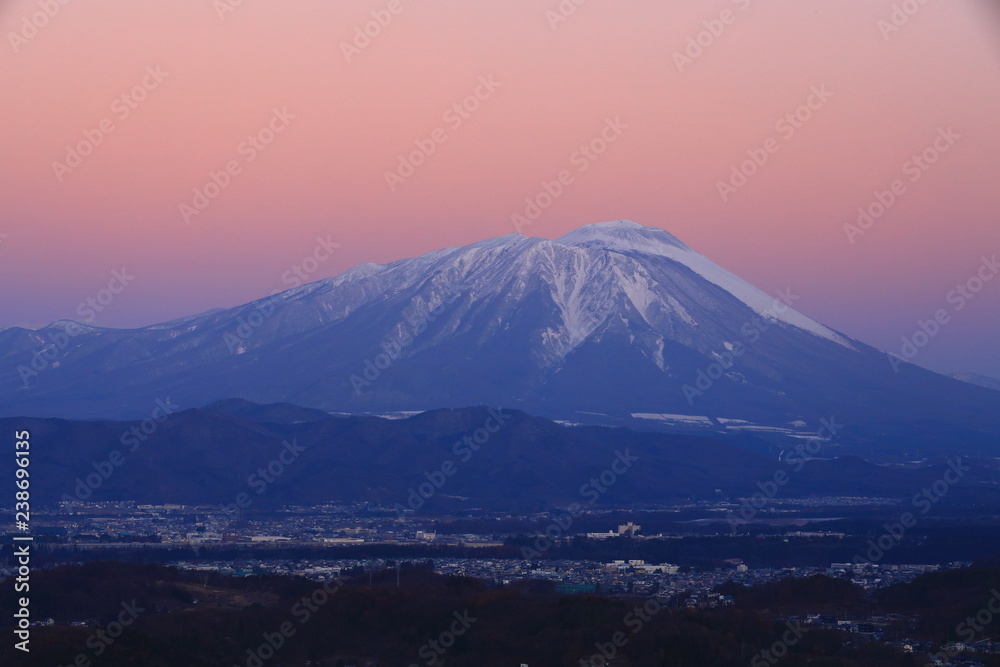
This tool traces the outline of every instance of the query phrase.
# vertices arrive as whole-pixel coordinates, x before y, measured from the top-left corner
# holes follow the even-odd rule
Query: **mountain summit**
[[[669,232],[657,227],[648,227],[629,220],[620,220],[609,222],[595,223],[583,226],[554,240],[562,245],[586,246],[589,242],[610,249],[631,250],[652,254],[657,254],[669,247],[685,250],[691,249]]]
[[[0,330],[0,416],[145,417],[165,397],[186,408],[238,397],[261,403],[287,402],[341,413],[416,411],[487,403],[583,422],[629,419],[634,414],[675,414],[784,423],[836,415],[841,421],[941,419],[970,422],[998,412],[998,394],[905,364],[896,372],[884,354],[796,312],[792,292],[766,294],[720,267],[662,229],[623,220],[584,226],[552,241],[512,234],[384,265],[365,263],[342,274],[243,305],[131,331],[75,327],[65,321],[40,330]]]

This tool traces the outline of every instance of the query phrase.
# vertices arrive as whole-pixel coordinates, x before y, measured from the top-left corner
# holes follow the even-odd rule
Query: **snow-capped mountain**
[[[382,265],[364,263],[342,274],[244,305],[136,330],[109,330],[61,322],[40,330],[0,330],[0,415],[144,417],[165,397],[186,408],[235,397],[263,403],[286,402],[338,412],[412,411],[486,403],[579,421],[601,421],[638,413],[700,415],[783,423],[835,415],[841,420],[930,419],[972,421],[997,412],[996,394],[904,364],[897,372],[885,355],[794,311],[794,293],[766,294],[702,256],[665,231],[625,220],[584,226],[553,241],[514,234]]]

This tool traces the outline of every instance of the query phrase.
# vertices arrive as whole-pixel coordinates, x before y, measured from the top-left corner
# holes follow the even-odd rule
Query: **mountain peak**
[[[659,229],[654,227],[649,227],[628,219],[620,219],[618,220],[593,223],[581,226],[581,228],[621,229]]]
[[[555,243],[579,247],[601,246],[611,250],[639,252],[649,254],[666,254],[662,251],[668,248],[686,250],[691,250],[688,246],[671,234],[660,228],[645,226],[630,220],[619,220],[585,225],[554,240]]]
[[[833,364],[854,358],[854,373],[867,377],[867,350],[792,309],[793,294],[779,300],[731,274],[662,229],[622,220],[586,225],[554,240],[511,234],[382,264],[362,264],[337,276],[310,283],[241,306],[136,330],[84,331],[58,358],[58,370],[24,377],[20,367],[30,368],[35,350],[46,344],[44,334],[15,332],[0,335],[0,414],[45,410],[54,415],[146,414],[150,401],[168,393],[181,405],[196,406],[235,396],[261,403],[297,403],[326,410],[394,412],[444,406],[495,404],[590,410],[611,404],[618,413],[685,414],[694,404],[681,390],[711,368],[720,370],[709,379],[724,386],[703,403],[722,410],[735,395],[756,407],[763,391],[784,411],[791,399],[783,398],[793,376],[811,387],[836,374]],[[94,397],[84,382],[99,375],[118,390]],[[605,387],[613,388],[614,399],[604,398]]]

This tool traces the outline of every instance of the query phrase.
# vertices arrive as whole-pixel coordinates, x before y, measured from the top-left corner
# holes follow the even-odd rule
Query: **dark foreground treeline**
[[[731,588],[736,607],[694,611],[669,608],[651,600],[556,595],[552,587],[538,581],[493,588],[476,579],[434,575],[427,564],[402,568],[398,588],[395,570],[353,577],[325,584],[292,577],[230,577],[150,565],[97,562],[32,572],[30,611],[36,620],[51,616],[56,625],[31,628],[30,655],[15,650],[11,624],[16,609],[12,578],[0,583],[0,623],[4,640],[0,648],[1,665],[190,667],[209,666],[275,667],[373,665],[388,667],[437,664],[458,667],[549,667],[603,664],[602,651],[616,667],[771,665],[775,647],[783,665],[843,666],[924,665],[928,659],[833,630],[807,629],[791,633],[787,624],[773,620],[778,614],[829,613],[875,605],[883,611],[920,614],[924,620],[915,632],[940,631],[942,641],[963,615],[983,607],[995,582],[1000,583],[1000,568],[975,568],[925,577],[882,593],[882,599],[869,600],[851,583],[822,577],[781,582],[756,589]],[[73,621],[90,621],[90,626],[71,627]]]

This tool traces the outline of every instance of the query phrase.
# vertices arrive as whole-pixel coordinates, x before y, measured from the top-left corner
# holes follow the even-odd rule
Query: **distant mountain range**
[[[329,412],[360,414],[498,405],[573,422],[655,428],[722,429],[741,424],[784,428],[833,416],[843,424],[903,434],[921,421],[933,423],[943,434],[960,427],[986,442],[1000,433],[1000,393],[903,363],[895,369],[887,355],[796,312],[794,288],[767,295],[705,258],[662,229],[619,221],[585,226],[555,240],[510,235],[383,265],[363,264],[344,273],[241,306],[134,330],[104,329],[63,321],[39,330],[11,328],[0,331],[0,415],[81,418],[145,418],[163,398],[189,409],[236,397],[260,403],[291,403]]]
[[[571,427],[516,411],[489,408],[441,409],[402,419],[339,417],[290,405],[260,406],[232,399],[201,409],[172,412],[172,406],[145,422],[77,421],[34,418],[0,418],[0,432],[29,429],[32,445],[32,499],[38,504],[69,500],[201,504],[261,509],[286,504],[315,504],[329,501],[378,503],[391,511],[452,511],[472,507],[532,511],[579,504],[584,507],[646,506],[692,498],[719,500],[764,492],[771,496],[849,495],[906,498],[941,475],[947,464],[902,467],[873,465],[853,456],[830,457],[828,446],[817,438],[800,440],[800,452],[786,451],[782,460],[766,451],[753,451],[753,441],[736,444],[712,438],[593,426]],[[960,491],[980,490],[981,469],[976,465]],[[1,457],[0,476],[13,476],[14,457]],[[786,475],[780,486],[774,483],[778,472]]]

